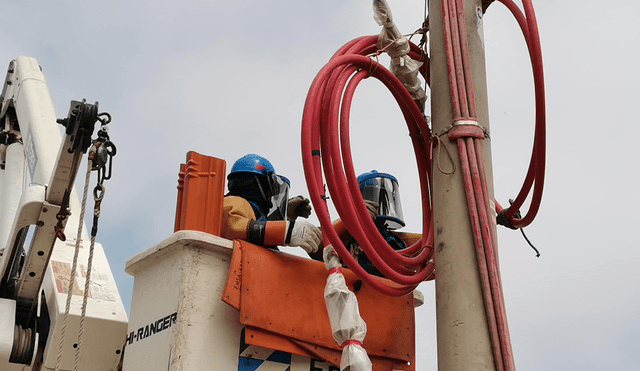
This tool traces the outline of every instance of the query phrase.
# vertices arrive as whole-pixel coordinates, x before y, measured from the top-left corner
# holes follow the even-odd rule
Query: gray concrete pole
[[[439,156],[434,156],[433,175],[433,194],[435,245],[437,341],[439,370],[495,370],[483,300],[474,244],[457,145],[449,140],[446,134],[441,136]],[[440,133],[452,124],[453,116],[444,42],[441,0],[429,0],[429,15],[431,39],[431,70],[432,120],[434,133]],[[479,124],[489,130],[482,21],[481,0],[464,0],[468,40]],[[488,138],[483,141],[485,163],[489,185],[489,197],[493,200],[493,179],[490,158],[490,142]],[[444,174],[455,167],[455,171],[450,174]]]

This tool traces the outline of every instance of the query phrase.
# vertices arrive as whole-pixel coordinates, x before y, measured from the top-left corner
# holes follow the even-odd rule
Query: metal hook
[[[99,184],[94,188],[93,193],[95,201],[100,201],[102,200],[104,196],[105,188],[103,184]]]
[[[112,119],[111,115],[107,112],[103,112],[96,115],[98,116],[97,118],[101,123],[102,126],[106,125],[110,123]],[[101,117],[101,116],[105,116],[106,117]]]

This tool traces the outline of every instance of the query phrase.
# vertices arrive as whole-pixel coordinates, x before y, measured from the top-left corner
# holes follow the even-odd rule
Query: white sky
[[[300,153],[300,121],[306,93],[317,72],[341,45],[356,37],[380,32],[372,18],[371,1],[236,1],[212,0],[163,2],[130,0],[102,2],[7,1],[2,4],[0,63],[8,63],[20,54],[37,58],[46,75],[58,117],[66,117],[70,100],[100,101],[100,110],[112,113],[110,136],[119,149],[103,205],[98,240],[103,244],[126,308],[130,306],[133,278],[124,273],[124,260],[167,238],[173,231],[178,168],[190,150],[228,160],[228,169],[236,158],[253,151],[267,157],[280,173],[292,179],[292,193],[307,195]],[[637,262],[640,257],[635,211],[638,207],[638,126],[631,109],[640,103],[640,73],[637,68],[640,39],[636,24],[640,8],[637,2],[537,0],[535,4],[540,29],[546,74],[548,130],[546,182],[542,208],[535,222],[525,230],[542,255],[538,260],[518,232],[499,228],[501,268],[515,359],[518,370],[636,370],[640,328]],[[533,87],[526,49],[515,20],[500,3],[491,5],[484,19],[495,191],[496,197],[503,205],[519,191],[528,163],[533,134]],[[375,81],[365,81],[357,94],[352,117],[352,148],[358,173],[374,169],[392,173],[400,180],[407,231],[420,231],[421,218],[415,162],[404,122],[391,96]],[[436,370],[434,283],[420,285],[427,302],[417,312],[417,366],[419,371]],[[388,0],[400,30],[405,34],[421,27],[424,3]]]

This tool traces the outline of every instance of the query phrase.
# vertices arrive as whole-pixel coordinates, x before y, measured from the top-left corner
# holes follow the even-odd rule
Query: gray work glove
[[[377,202],[366,200],[364,200],[366,206],[370,216],[373,220],[375,220],[378,213],[379,204]]]
[[[298,217],[308,218],[311,213],[311,209],[310,200],[306,198],[301,195],[288,199],[287,216],[288,220],[294,220]]]

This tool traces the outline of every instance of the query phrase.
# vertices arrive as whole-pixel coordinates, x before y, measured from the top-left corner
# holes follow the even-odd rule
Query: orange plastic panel
[[[184,180],[186,165],[184,164],[180,164],[180,169],[177,189],[178,189],[176,212],[174,231],[175,232],[181,229],[180,225],[182,218],[182,206],[184,190]]]
[[[187,155],[186,164],[181,166],[178,189],[178,206],[176,212],[176,230],[194,230],[206,232],[215,235],[220,235],[222,218],[226,163],[225,161],[214,157],[202,155],[191,150]],[[181,179],[183,188],[181,189]]]
[[[222,300],[234,308],[240,311],[240,293],[242,282],[242,267],[241,263],[242,255],[241,245],[239,241],[235,239],[234,244],[234,248],[226,281],[222,296]]]
[[[273,349],[303,356],[310,358],[317,358],[317,355],[309,352],[306,349],[290,339],[281,335],[272,333],[261,329],[249,326],[245,326],[245,343],[266,348]]]
[[[324,298],[324,289],[327,273],[323,263],[279,252],[272,251],[243,241],[239,241],[242,245],[242,279],[240,301],[240,323],[322,347],[339,350],[339,346],[333,339]],[[384,295],[364,283],[362,287],[356,294],[359,302],[360,314],[366,322],[368,330],[363,344],[369,355],[414,363],[415,355],[414,315],[413,296],[409,294],[401,297],[392,297]],[[357,278],[350,270],[344,269],[345,280],[351,291]]]

